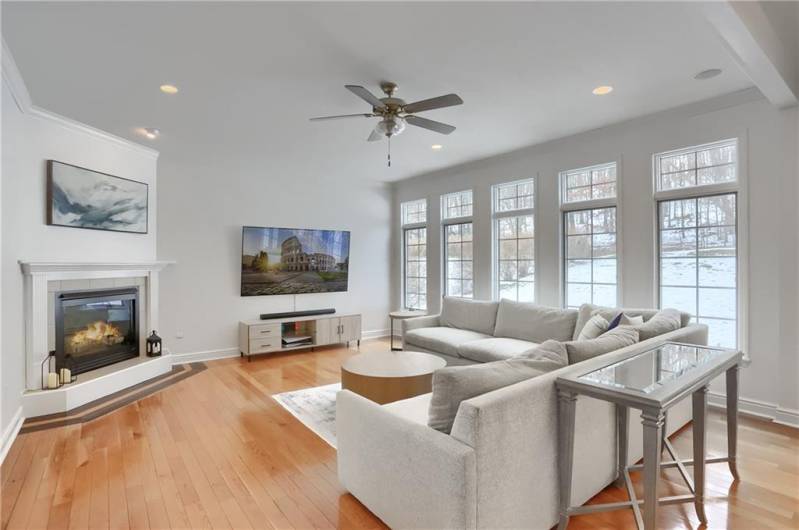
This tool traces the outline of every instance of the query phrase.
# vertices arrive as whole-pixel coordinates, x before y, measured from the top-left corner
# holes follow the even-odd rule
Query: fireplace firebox
[[[139,356],[139,338],[137,317],[138,305],[138,289],[133,288],[71,292],[67,291],[56,294],[55,307],[55,352],[57,368],[70,367],[74,375]]]

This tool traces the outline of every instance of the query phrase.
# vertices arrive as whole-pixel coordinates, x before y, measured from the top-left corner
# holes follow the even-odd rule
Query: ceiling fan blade
[[[375,130],[374,129],[366,140],[370,142],[379,141],[382,139],[383,135]]]
[[[407,116],[405,119],[407,123],[419,127],[443,134],[449,134],[454,131],[456,127],[440,122],[417,116]]]
[[[360,114],[334,115],[332,116],[316,117],[310,118],[310,121],[319,121],[341,119],[345,118],[360,117],[373,117],[373,114],[367,113],[362,113]]]
[[[384,109],[385,107],[383,103],[374,95],[368,90],[362,86],[354,85],[345,85],[345,87],[359,97],[367,102],[373,107],[379,109]]]
[[[430,110],[452,106],[463,104],[463,100],[456,94],[450,94],[446,95],[419,101],[408,104],[404,106],[403,110],[408,113],[413,113]]]

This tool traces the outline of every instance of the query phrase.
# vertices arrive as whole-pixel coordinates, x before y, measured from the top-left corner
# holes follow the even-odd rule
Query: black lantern
[[[147,355],[151,357],[160,356],[162,352],[162,339],[157,335],[155,330],[153,330],[152,334],[147,338],[146,343],[146,349]]]

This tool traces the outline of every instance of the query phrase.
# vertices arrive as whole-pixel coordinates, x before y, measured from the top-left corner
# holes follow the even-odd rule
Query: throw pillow
[[[450,432],[461,402],[468,399],[535,377],[545,372],[565,365],[566,353],[563,345],[554,341],[546,341],[560,345],[560,350],[553,344],[547,344],[546,348],[536,347],[521,356],[505,360],[473,365],[447,367],[434,371],[432,379],[432,394],[429,407],[428,426],[446,433]]]
[[[612,320],[607,329],[609,331],[617,327],[622,325],[631,326],[639,326],[644,324],[643,316],[629,316],[621,311],[616,317]]]
[[[575,364],[637,343],[639,339],[639,333],[637,329],[629,326],[620,326],[605,333],[598,338],[587,340],[566,342],[565,344],[568,354],[569,364]]]
[[[679,310],[666,308],[660,311],[645,323],[635,326],[639,333],[639,338],[642,341],[679,329],[681,326],[681,314]]]
[[[598,314],[591,317],[591,319],[584,325],[577,338],[577,340],[584,340],[593,339],[598,337],[607,331],[608,331],[610,323],[605,318]]]
[[[623,313],[620,313],[614,317],[610,322],[608,327],[608,331],[615,329],[620,323]]]

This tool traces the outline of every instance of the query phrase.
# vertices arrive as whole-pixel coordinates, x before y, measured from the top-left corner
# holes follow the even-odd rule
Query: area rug
[[[335,414],[336,410],[336,394],[341,388],[340,382],[328,385],[309,388],[272,395],[277,402],[307,427],[334,448],[336,448]]]

